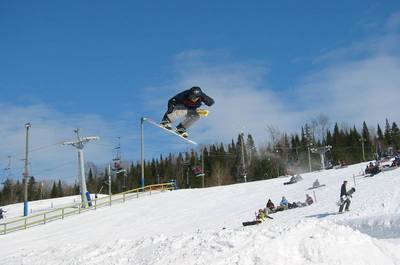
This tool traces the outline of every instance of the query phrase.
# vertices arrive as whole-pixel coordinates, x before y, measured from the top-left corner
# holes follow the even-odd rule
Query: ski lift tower
[[[79,182],[81,195],[82,205],[83,207],[87,207],[88,203],[87,192],[85,175],[83,150],[85,144],[92,140],[98,140],[99,138],[98,136],[94,136],[82,137],[79,134],[79,129],[75,129],[74,131],[77,135],[77,140],[73,141],[69,141],[63,142],[63,145],[71,145],[78,149],[79,172],[79,174],[80,179]]]
[[[121,162],[122,164],[121,146],[120,141],[120,137],[118,137],[118,143],[117,147],[114,148],[114,150],[117,150],[115,158],[112,159],[113,163],[113,167],[112,170],[115,171],[115,175],[118,176],[118,174],[123,173],[124,181],[123,185],[122,186],[122,190],[125,191],[127,190],[127,170],[122,167]]]
[[[6,167],[2,170],[4,171],[3,176],[4,179],[2,179],[2,183],[0,183],[0,184],[4,184],[3,181],[5,181],[7,179],[11,179],[11,158],[12,158],[9,154],[8,159],[8,163],[7,167]]]
[[[329,145],[325,146],[324,146],[316,148],[311,148],[311,150],[313,153],[317,153],[320,154],[321,160],[321,169],[324,170],[325,168],[325,154],[333,147]]]
[[[243,131],[240,135],[241,139],[241,157],[242,161],[241,166],[241,171],[245,184],[247,181],[247,174],[245,161],[244,144],[244,134]]]

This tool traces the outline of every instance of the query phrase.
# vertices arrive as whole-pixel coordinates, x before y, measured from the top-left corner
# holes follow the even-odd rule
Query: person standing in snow
[[[339,209],[339,213],[342,213],[343,211],[343,207],[345,207],[345,211],[349,211],[349,207],[351,202],[350,199],[351,195],[348,195],[347,188],[346,189],[347,181],[345,180],[342,185],[341,188],[340,196],[340,200],[341,204]]]
[[[0,220],[5,218],[5,214],[3,214],[7,212],[1,208],[0,209]]]
[[[160,125],[169,130],[173,129],[171,123],[183,117],[183,119],[177,126],[175,131],[184,137],[188,137],[187,129],[195,122],[201,117],[197,112],[196,109],[200,107],[203,103],[208,106],[212,106],[214,104],[214,100],[203,92],[200,87],[195,86],[178,94],[171,98],[168,102],[167,110],[165,114],[160,123]]]

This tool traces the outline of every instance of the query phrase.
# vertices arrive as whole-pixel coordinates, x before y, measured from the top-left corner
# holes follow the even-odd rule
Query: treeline
[[[67,183],[63,183],[59,180],[58,182],[54,181],[45,181],[39,182],[33,177],[28,178],[28,200],[30,201],[53,198],[75,195],[79,193],[79,188],[76,184],[72,185]],[[19,181],[15,181],[11,179],[6,179],[4,183],[3,182],[3,187],[0,193],[0,205],[4,205],[16,203],[24,201],[24,183]]]
[[[200,150],[162,156],[145,161],[145,185],[167,182],[175,180],[179,188],[191,187],[195,188],[202,187],[201,166],[204,162],[204,185],[207,187],[273,178],[290,173],[300,173],[308,171],[310,161],[313,170],[319,170],[321,166],[319,154],[311,153],[309,162],[309,150],[323,146],[331,146],[330,150],[326,155],[326,161],[336,164],[340,161],[345,161],[350,164],[373,159],[377,156],[382,156],[400,149],[400,130],[395,122],[391,123],[386,119],[383,131],[379,124],[376,128],[366,126],[366,121],[362,125],[361,130],[344,124],[334,124],[332,132],[329,128],[329,119],[321,114],[317,119],[303,126],[299,134],[289,135],[272,126],[267,128],[271,141],[265,146],[257,148],[251,134],[246,135],[240,134],[228,144],[219,143],[206,146]],[[78,194],[80,190],[76,183],[72,185],[61,181],[53,182],[37,182],[32,176],[28,183],[29,200],[45,199]],[[128,163],[124,168],[115,168],[111,183],[111,190],[113,194],[139,187],[141,183],[141,170],[140,161]],[[90,193],[108,193],[108,178],[106,168],[100,170],[92,164],[87,174],[87,188]],[[23,187],[21,182],[7,179],[4,184],[0,196],[0,205],[14,203],[23,201]]]

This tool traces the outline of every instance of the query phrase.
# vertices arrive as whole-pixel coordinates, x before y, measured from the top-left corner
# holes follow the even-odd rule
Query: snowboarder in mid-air
[[[176,126],[176,132],[182,136],[186,138],[188,137],[187,129],[195,122],[200,118],[199,114],[196,110],[204,103],[205,105],[210,106],[214,104],[214,100],[203,92],[199,87],[195,86],[178,94],[171,98],[168,102],[168,108],[160,124],[160,125],[169,130],[173,129],[172,128],[172,123],[181,118],[185,118]]]

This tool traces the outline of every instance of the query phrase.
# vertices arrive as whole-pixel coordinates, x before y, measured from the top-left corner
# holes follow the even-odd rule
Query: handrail
[[[60,208],[50,210],[39,213],[25,217],[21,217],[17,219],[7,222],[0,223],[0,235],[28,228],[36,225],[45,224],[50,221],[58,219],[63,219],[67,216],[76,214],[80,214],[84,212],[106,206],[112,206],[112,202],[122,201],[124,204],[127,199],[132,198],[139,198],[139,194],[144,194],[148,191],[150,196],[154,191],[160,191],[171,190],[175,189],[174,183],[162,183],[160,184],[154,184],[146,186],[143,188],[137,188],[123,192],[117,194],[109,195],[91,200],[91,206],[83,207],[82,203],[71,204],[67,206]],[[128,194],[132,194],[132,196],[127,196]]]

